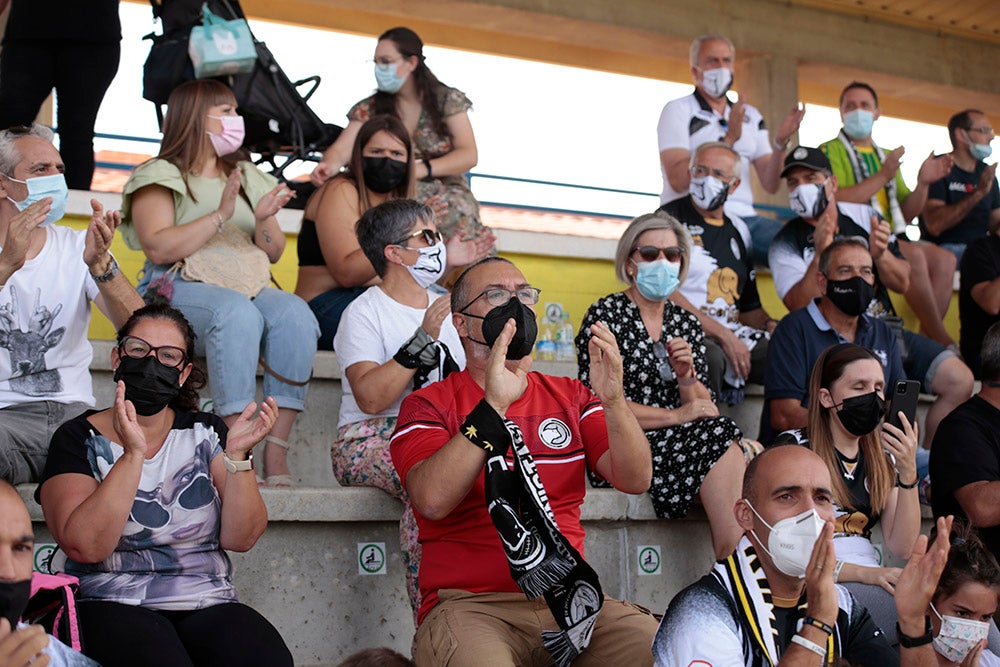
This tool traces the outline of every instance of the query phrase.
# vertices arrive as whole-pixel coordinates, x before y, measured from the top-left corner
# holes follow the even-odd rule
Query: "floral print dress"
[[[431,196],[440,195],[448,205],[447,219],[437,221],[438,230],[448,239],[463,231],[470,237],[477,237],[482,229],[478,204],[463,174],[436,177],[430,182],[416,181],[416,199],[425,203]],[[452,140],[437,133],[428,113],[423,108],[412,137],[414,148],[414,163],[424,159],[433,159],[448,154],[453,148]],[[466,112],[472,107],[471,101],[459,90],[444,85],[440,92],[444,117]],[[374,114],[374,96],[358,102],[347,114],[349,119],[364,122]]]
[[[657,516],[664,518],[679,518],[685,516],[707,473],[742,433],[734,421],[727,417],[717,416],[646,431],[652,450],[653,478],[649,491]],[[602,298],[592,305],[585,316],[576,340],[580,380],[589,386],[588,328],[596,321],[603,321],[616,336],[624,365],[624,393],[627,400],[652,407],[675,409],[682,405],[677,379],[662,380],[659,369],[662,362],[654,356],[653,343],[643,323],[639,309],[622,291]],[[674,337],[681,337],[689,343],[692,349],[697,377],[705,387],[709,384],[703,331],[696,317],[668,300],[664,305],[661,341],[665,344]]]

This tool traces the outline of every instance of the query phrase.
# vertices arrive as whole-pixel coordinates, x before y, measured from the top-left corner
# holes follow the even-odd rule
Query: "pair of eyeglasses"
[[[638,252],[641,258],[645,262],[651,262],[656,260],[662,255],[668,262],[675,263],[680,262],[684,251],[679,247],[674,246],[670,247],[658,247],[650,245],[645,245],[633,248],[633,253]]]
[[[985,127],[972,127],[968,128],[968,131],[973,132],[977,132],[982,134],[986,136],[990,136],[994,134],[994,128],[987,126]]]
[[[443,240],[442,234],[438,231],[427,228],[424,228],[409,235],[394,245],[397,245],[409,249],[407,244],[410,240],[418,237],[422,237],[428,247],[434,245]]]
[[[673,369],[668,360],[668,353],[664,345],[660,340],[653,343],[653,352],[655,357],[659,362],[658,370],[661,381],[666,382],[670,382],[675,380],[676,376]]]
[[[510,290],[503,288],[489,288],[483,291],[462,308],[460,312],[462,312],[469,308],[475,301],[485,296],[488,303],[492,306],[502,306],[508,303],[512,297],[516,297],[521,304],[528,305],[534,305],[538,303],[540,292],[540,288],[530,287],[525,287],[514,290]]]
[[[179,495],[175,504],[186,510],[196,510],[206,507],[214,501],[215,493],[211,480],[205,474],[197,474]],[[136,498],[131,509],[130,518],[135,522],[147,528],[154,529],[162,528],[169,523],[171,516],[169,510],[156,500],[148,500]]]
[[[696,178],[701,178],[711,175],[728,184],[732,180],[732,176],[726,174],[722,171],[718,169],[711,169],[704,165],[694,165],[690,171],[691,175]]]
[[[118,347],[119,353],[130,358],[139,359],[145,358],[151,354],[155,354],[157,361],[168,368],[177,368],[183,365],[187,358],[184,350],[175,346],[163,346],[155,347],[143,339],[133,336],[124,336]]]

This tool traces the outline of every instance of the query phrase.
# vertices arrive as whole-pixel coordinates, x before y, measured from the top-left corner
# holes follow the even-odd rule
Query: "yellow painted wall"
[[[600,297],[624,288],[616,279],[612,260],[560,258],[524,253],[500,253],[505,257],[516,263],[531,283],[541,289],[540,304],[560,302],[570,317],[573,327],[577,328],[589,306]],[[297,235],[289,234],[283,258],[271,269],[281,287],[289,291],[294,290],[297,278]],[[112,249],[123,271],[135,285],[144,261],[142,253],[126,247],[120,235],[116,235]],[[758,277],[758,287],[764,307],[774,318],[779,318],[788,312],[776,294],[770,274],[764,273]],[[109,321],[95,308],[89,332],[91,339],[113,339],[115,332]],[[917,319],[901,296],[894,295],[893,302],[910,329],[917,330]],[[957,342],[959,330],[957,298],[956,293],[945,321],[946,328]],[[65,221],[75,229],[84,229],[89,219],[68,216]]]

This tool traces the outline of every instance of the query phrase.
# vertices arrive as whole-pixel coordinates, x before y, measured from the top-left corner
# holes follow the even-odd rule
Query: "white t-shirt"
[[[59,225],[45,227],[46,241],[39,254],[14,273],[0,292],[0,408],[36,401],[75,402],[94,403],[89,366],[94,353],[87,337],[90,318],[90,301],[97,297],[98,289],[83,259],[86,232]]]
[[[391,359],[422,323],[426,308],[413,308],[400,303],[390,297],[378,286],[372,286],[346,307],[334,339],[334,349],[343,372],[358,362],[369,361],[380,365]],[[343,396],[339,414],[338,426],[342,427],[348,424],[378,417],[394,417],[398,415],[401,402],[412,390],[412,383],[389,407],[377,414],[369,414],[362,411],[357,404],[345,372],[342,379]],[[444,318],[438,340],[446,345],[459,368],[463,370],[466,361],[461,341],[449,315]],[[428,307],[442,293],[427,289]],[[428,384],[441,379],[439,368],[429,373]]]
[[[695,93],[667,103],[662,111],[657,128],[659,152],[670,149],[685,149],[692,153],[700,144],[722,140],[726,133],[731,105],[727,105],[722,117]],[[750,175],[751,163],[759,158],[772,153],[768,132],[760,112],[752,105],[745,105],[744,127],[739,140],[733,146],[741,157],[741,181],[735,192],[728,197],[724,209],[727,215],[745,217],[755,215]],[[661,196],[661,205],[687,194],[687,190],[675,191],[671,186],[661,162],[663,189]]]

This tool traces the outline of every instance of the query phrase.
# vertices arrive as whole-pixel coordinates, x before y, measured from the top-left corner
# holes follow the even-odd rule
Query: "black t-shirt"
[[[121,29],[118,0],[12,0],[3,42],[36,40],[53,41],[71,40],[89,42],[117,42],[121,40]]]
[[[965,218],[953,227],[944,231],[940,236],[932,236],[928,232],[921,216],[920,223],[922,238],[937,244],[954,243],[966,244],[986,234],[991,213],[995,209],[1000,208],[1000,189],[995,178],[990,192],[975,205]],[[968,172],[955,165],[946,177],[930,184],[928,198],[943,201],[948,205],[954,204],[963,199],[974,191],[984,170],[988,167],[983,161],[977,161],[974,172]]]
[[[976,240],[968,244],[960,265],[961,278],[959,293],[960,343],[962,356],[978,378],[981,364],[980,354],[983,339],[990,326],[1000,320],[1000,315],[991,315],[981,308],[972,297],[971,290],[977,284],[990,281],[1000,276],[1000,236],[991,233],[989,236]]]
[[[936,517],[952,514],[956,516],[967,517],[954,495],[955,491],[969,484],[982,481],[991,482],[1000,481],[1000,411],[977,394],[958,407],[942,420],[935,434],[930,455],[931,496],[933,512]],[[979,528],[979,532],[986,545],[996,557],[1000,557],[1000,526]]]

